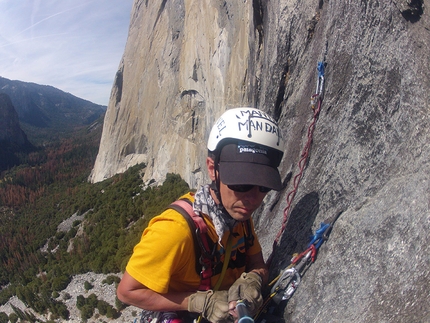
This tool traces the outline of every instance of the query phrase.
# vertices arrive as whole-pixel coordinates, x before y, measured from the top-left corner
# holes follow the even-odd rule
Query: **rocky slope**
[[[97,296],[98,300],[103,300],[115,307],[115,303],[116,289],[115,284],[108,284],[103,282],[108,275],[89,273],[74,276],[67,288],[60,292],[58,299],[66,305],[70,315],[70,319],[65,322],[78,323],[82,322],[80,310],[76,307],[76,301],[78,296],[81,295],[86,298],[93,293]],[[130,306],[121,311],[121,315],[117,318],[113,320],[99,314],[97,308],[92,318],[87,320],[88,323],[115,321],[116,322],[126,322],[131,323],[140,315],[140,309]],[[20,309],[23,312],[28,312],[33,314],[36,318],[42,322],[49,320],[51,318],[50,314],[42,315],[36,313],[31,309],[27,308],[25,304],[14,295],[5,305],[0,306],[0,312],[3,312],[9,315],[14,312],[13,307]],[[89,290],[85,290],[85,282],[91,283],[94,287]],[[56,322],[61,322],[62,320],[55,319]],[[118,278],[122,276],[117,273]]]
[[[272,273],[287,263],[292,253],[303,251],[310,236],[323,220],[342,211],[329,240],[321,249],[317,260],[308,270],[300,287],[285,308],[284,318],[290,322],[425,322],[430,320],[427,302],[430,286],[428,234],[429,230],[429,142],[430,62],[430,33],[429,0],[377,0],[373,1],[319,0],[305,2],[296,0],[223,2],[215,1],[177,0],[159,3],[137,0],[134,5],[128,40],[106,115],[100,149],[91,179],[96,182],[122,171],[134,163],[146,161],[145,180],[162,180],[167,172],[180,173],[193,188],[205,181],[205,144],[212,122],[227,108],[246,105],[261,107],[279,120],[286,143],[281,173],[285,180],[285,189],[278,193],[270,193],[255,219],[267,258],[271,252],[271,245],[282,224],[287,195],[293,188],[302,149],[308,138],[308,128],[313,116],[309,98],[315,93],[317,61],[326,60],[326,84],[322,109],[317,121],[307,166],[291,209],[288,222],[274,258]]]

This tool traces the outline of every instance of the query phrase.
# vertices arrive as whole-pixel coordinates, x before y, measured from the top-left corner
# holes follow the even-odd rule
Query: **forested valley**
[[[148,221],[179,196],[189,190],[188,184],[175,174],[167,174],[164,185],[156,187],[143,187],[142,176],[145,165],[139,164],[126,171],[102,182],[91,184],[87,180],[95,161],[102,130],[92,131],[87,128],[82,128],[73,135],[42,147],[26,156],[25,163],[3,172],[0,181],[0,259],[1,263],[0,280],[0,305],[5,304],[14,294],[28,307],[33,309],[36,313],[51,313],[51,319],[61,318],[68,319],[69,314],[58,293],[66,288],[74,275],[89,272],[109,274],[122,272],[130,255]],[[109,317],[119,316],[120,304],[115,310],[95,299],[78,297],[76,304],[81,310],[83,320],[91,316],[95,307]],[[35,317],[29,313],[15,309],[15,313],[8,315],[0,311],[0,322],[15,322],[19,320],[36,321]],[[68,227],[59,230],[59,225],[71,217],[75,219]],[[112,277],[110,283],[117,283],[117,277]]]

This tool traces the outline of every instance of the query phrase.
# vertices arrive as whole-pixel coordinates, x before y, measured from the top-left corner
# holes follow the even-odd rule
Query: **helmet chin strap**
[[[218,186],[216,182],[217,181],[212,181],[210,185],[210,188],[214,193],[216,197],[220,203],[221,207],[222,205],[221,198]]]
[[[224,214],[228,216],[228,219],[224,219],[226,220],[226,224],[229,228],[230,232],[234,227],[238,221],[233,218],[227,211],[223,205],[222,203],[221,196],[219,188],[219,181],[218,176],[216,181],[212,181],[210,185],[210,189],[214,192],[219,202],[219,206],[223,211]]]
[[[224,208],[221,197],[220,190],[219,166],[219,158],[217,155],[214,161],[214,173],[215,179],[210,185],[210,187],[214,193],[219,202],[220,206]]]
[[[225,211],[224,213],[228,215],[231,220],[233,220],[233,224],[228,224],[228,225],[231,231],[237,221],[228,213],[223,204],[220,192],[220,186],[219,169],[218,164],[219,166],[219,157],[216,157],[216,159],[214,162],[215,180],[211,181],[210,188],[214,193],[219,202],[219,206]]]

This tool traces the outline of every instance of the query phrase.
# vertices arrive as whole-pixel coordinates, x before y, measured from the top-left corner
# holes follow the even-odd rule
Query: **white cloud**
[[[11,79],[53,86],[95,103],[107,105],[114,78],[124,50],[128,32],[129,22],[133,0],[19,0],[0,0],[0,76]]]

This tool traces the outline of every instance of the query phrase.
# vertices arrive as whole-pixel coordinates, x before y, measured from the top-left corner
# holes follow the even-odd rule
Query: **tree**
[[[0,312],[0,323],[8,323],[9,319],[8,315],[6,313],[2,312]]]
[[[110,305],[105,301],[101,300],[99,300],[97,304],[97,308],[100,314],[102,315],[106,315],[107,311],[107,309]]]
[[[76,305],[78,309],[84,308],[83,307],[86,303],[86,301],[83,295],[78,295],[77,298]]]
[[[12,323],[16,323],[18,320],[19,319],[17,314],[15,313],[11,313],[9,316],[9,321]]]
[[[86,305],[82,307],[80,311],[81,311],[81,317],[84,322],[85,322],[90,318],[93,316],[94,312],[94,308],[88,305]]]
[[[90,283],[87,281],[85,281],[84,286],[85,290],[87,291],[93,288],[94,286]]]
[[[53,278],[52,283],[52,290],[55,291],[60,291],[65,289],[70,282],[71,280],[69,276],[62,274],[64,275],[57,276]]]

